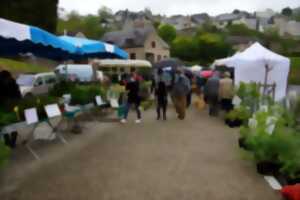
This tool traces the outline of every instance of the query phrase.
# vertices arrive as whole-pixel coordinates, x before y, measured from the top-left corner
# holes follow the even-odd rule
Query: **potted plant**
[[[248,120],[251,116],[250,110],[248,108],[244,106],[239,106],[241,107],[236,108],[228,113],[225,117],[225,122],[228,126],[232,128],[241,126],[242,124],[246,124]]]

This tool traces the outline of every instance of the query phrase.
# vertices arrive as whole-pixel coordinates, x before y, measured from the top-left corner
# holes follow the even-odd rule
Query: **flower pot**
[[[231,128],[240,127],[242,125],[242,121],[238,119],[233,120],[227,119],[225,119],[225,123]]]
[[[246,150],[250,151],[251,149],[248,145],[247,147],[246,140],[247,139],[240,137],[238,140],[239,147]]]
[[[279,169],[280,169],[280,165],[277,163],[270,161],[261,161],[256,164],[257,171],[259,174],[266,175],[273,175],[277,173],[278,173]]]
[[[278,181],[279,181],[282,186],[290,185],[294,185],[300,183],[300,178],[291,178],[290,176],[280,173],[276,173],[275,176]]]

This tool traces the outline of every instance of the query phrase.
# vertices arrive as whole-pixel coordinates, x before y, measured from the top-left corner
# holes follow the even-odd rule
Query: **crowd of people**
[[[156,70],[152,79],[151,93],[153,93],[155,97],[157,120],[167,120],[167,116],[168,100],[171,98],[179,120],[184,120],[186,116],[186,109],[191,105],[192,101],[193,92],[196,93],[196,98],[201,98],[209,107],[209,116],[218,116],[220,108],[228,112],[233,108],[232,103],[232,99],[234,95],[234,87],[230,72],[224,72],[222,73],[215,71],[211,77],[203,77],[199,74],[186,73],[187,71],[182,68],[178,68],[171,71],[165,71],[161,68]],[[130,74],[125,74],[121,75],[120,84],[125,86],[126,90],[126,99],[123,103],[125,109],[124,114],[121,120],[121,123],[127,123],[128,114],[133,107],[137,116],[136,123],[141,123],[142,115],[140,107],[141,103],[140,90],[140,82],[144,79],[133,69]],[[192,85],[195,85],[195,92],[192,88]]]

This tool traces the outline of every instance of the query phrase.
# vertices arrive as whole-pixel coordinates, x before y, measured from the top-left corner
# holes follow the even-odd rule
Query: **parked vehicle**
[[[53,72],[48,72],[50,73],[29,74],[24,74],[20,75],[17,79],[17,84],[19,85],[20,91],[23,97],[36,95],[47,94],[57,81],[57,77],[56,76]]]
[[[92,81],[94,76],[94,72],[92,67],[91,65],[83,64],[85,65],[77,64],[64,64],[57,66],[54,72],[59,76],[67,78],[67,80],[85,82],[90,82]]]

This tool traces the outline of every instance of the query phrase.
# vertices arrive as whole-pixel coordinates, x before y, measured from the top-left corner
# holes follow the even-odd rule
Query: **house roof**
[[[208,20],[209,20],[210,17],[209,16],[207,13],[201,13],[199,14],[195,14],[191,16],[191,20],[196,23],[202,23]]]
[[[216,19],[216,20],[221,21],[229,21],[236,20],[241,18],[241,16],[237,14],[230,14],[226,13],[228,14],[222,14],[217,16]]]
[[[143,28],[131,28],[127,30],[118,31],[106,33],[102,39],[104,41],[110,43],[112,43],[122,48],[128,48],[143,47],[145,42],[150,34],[152,34],[156,30],[152,27],[147,26]],[[166,42],[161,39],[160,40],[161,44],[166,48],[169,48],[169,46]]]

